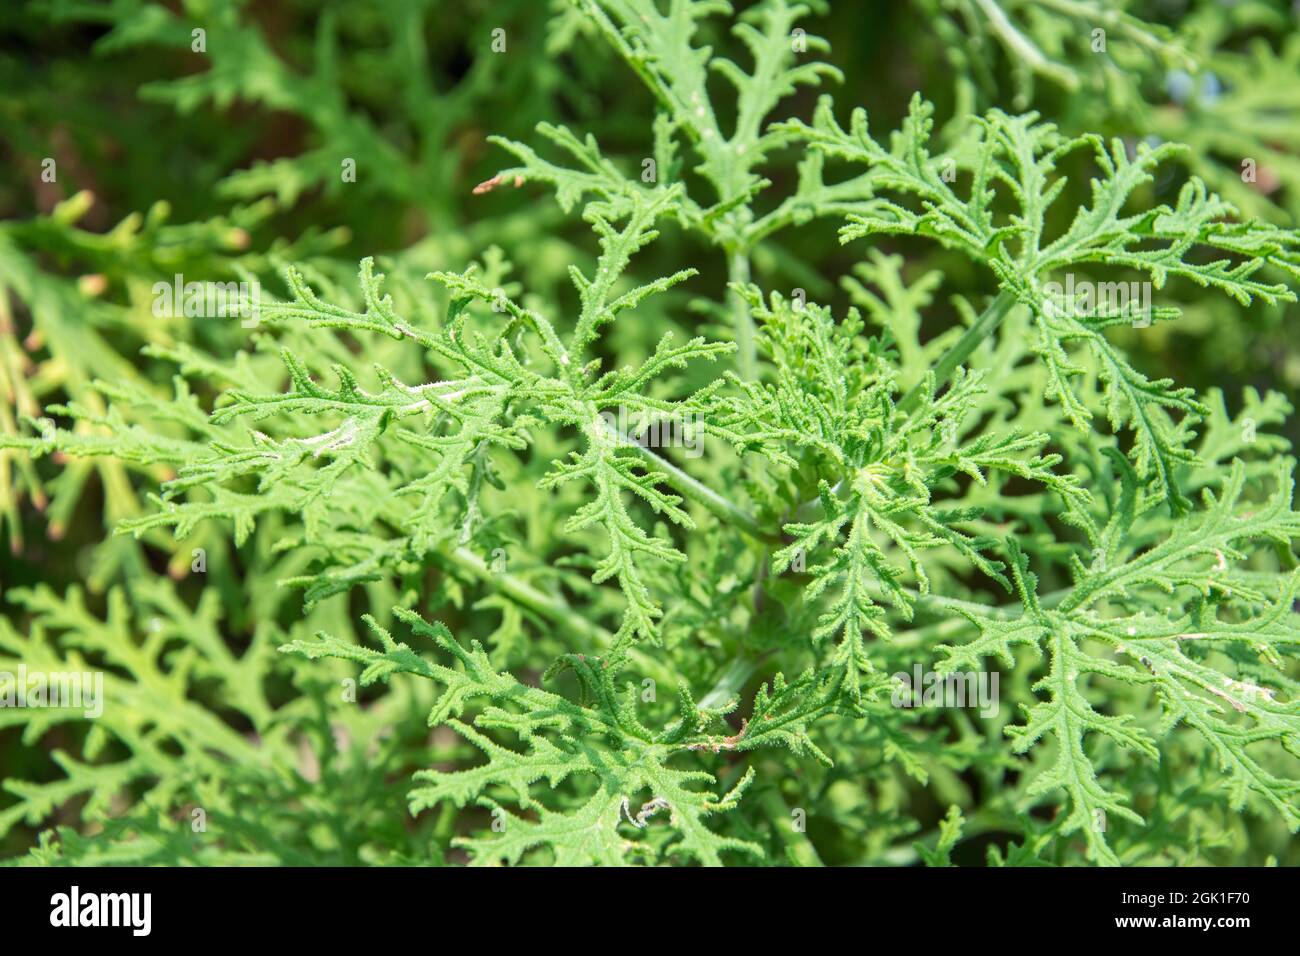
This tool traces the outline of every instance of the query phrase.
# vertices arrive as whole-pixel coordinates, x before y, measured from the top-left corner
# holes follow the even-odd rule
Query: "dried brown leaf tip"
[[[503,175],[499,174],[476,185],[472,191],[474,195],[481,195],[490,192],[500,185],[505,181]],[[522,175],[516,175],[513,179],[513,187],[518,188],[524,184],[525,180]]]

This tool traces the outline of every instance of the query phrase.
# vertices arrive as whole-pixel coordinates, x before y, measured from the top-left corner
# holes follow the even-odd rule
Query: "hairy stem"
[[[625,445],[640,456],[654,469],[666,474],[675,488],[706,508],[722,521],[735,527],[749,536],[762,541],[780,541],[779,535],[764,528],[755,517],[725,497],[653,451],[634,442],[629,442]]]
[[[1036,72],[1055,78],[1072,91],[1078,88],[1079,80],[1074,70],[1049,60],[1034,43],[1012,24],[996,0],[975,0],[975,3],[986,16],[990,27],[1010,52]]]
[[[496,590],[522,606],[551,621],[563,624],[585,637],[603,644],[609,644],[613,636],[603,628],[575,614],[566,602],[541,591],[525,581],[509,573],[493,571],[481,557],[466,547],[458,547],[448,555],[455,564],[481,580],[492,585]]]

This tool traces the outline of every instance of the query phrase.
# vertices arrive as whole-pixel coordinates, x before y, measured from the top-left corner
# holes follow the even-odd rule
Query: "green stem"
[[[889,641],[893,646],[911,646],[930,643],[934,640],[951,637],[972,626],[968,619],[959,615],[961,611],[1010,619],[1023,609],[1019,601],[995,606],[960,599],[909,591],[920,611],[934,613],[945,612],[951,615],[943,620],[922,627],[896,633]],[[721,706],[738,693],[773,651],[769,650],[756,655],[742,650],[734,655],[698,704],[701,709]],[[1057,607],[1074,589],[1064,588],[1041,596],[1040,603],[1044,608]],[[883,590],[873,589],[873,599],[884,600]]]
[[[480,556],[461,546],[446,556],[464,571],[479,579],[513,601],[563,629],[573,632],[599,647],[608,648],[613,644],[614,636],[604,628],[587,620],[583,615],[577,613],[561,598],[547,594],[509,572],[494,572]],[[629,657],[644,674],[667,686],[675,685],[677,676],[659,660],[636,647],[632,647],[627,652]]]
[[[993,333],[1016,303],[1013,293],[1002,289],[988,307],[939,361],[934,369],[935,389],[941,388],[987,337]],[[899,411],[909,413],[914,410],[923,397],[924,380],[912,387],[897,406]]]
[[[580,615],[576,615],[566,602],[541,591],[510,573],[493,571],[480,556],[464,547],[459,547],[448,556],[459,566],[520,605],[555,623],[563,623],[566,627],[599,644],[608,645],[612,640],[612,635],[603,628],[590,622]]]
[[[766,529],[751,515],[714,490],[653,451],[634,442],[628,442],[625,446],[640,456],[653,468],[666,474],[677,488],[707,509],[726,524],[732,525],[752,538],[762,541],[780,541],[780,536]]]
[[[1056,78],[1071,91],[1077,90],[1080,81],[1074,70],[1049,60],[1038,47],[1012,24],[996,0],[973,0],[986,16],[992,31],[1015,57],[1036,72]]]
[[[806,833],[795,829],[790,807],[786,803],[780,792],[775,786],[764,788],[756,794],[758,801],[768,816],[772,826],[796,865],[806,867],[822,867],[824,864]]]
[[[733,288],[729,293],[730,298],[734,337],[737,347],[737,372],[744,381],[755,381],[757,377],[757,355],[755,326],[748,304]],[[747,284],[750,279],[750,262],[747,250],[739,247],[727,247],[727,267],[729,284]]]

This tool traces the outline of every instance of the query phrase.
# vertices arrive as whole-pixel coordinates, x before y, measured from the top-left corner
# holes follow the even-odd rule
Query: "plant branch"
[[[602,647],[609,647],[615,638],[608,630],[578,614],[562,599],[545,593],[522,579],[510,573],[493,571],[479,555],[463,546],[447,554],[448,558],[460,568],[492,587],[502,594],[541,617]],[[660,660],[633,647],[629,651],[629,656],[647,675],[661,681],[672,679],[671,673]]]
[[[734,526],[752,538],[766,542],[779,542],[780,535],[764,528],[755,517],[652,450],[635,442],[624,442],[625,446],[639,455],[653,468],[667,475],[676,488],[711,512],[723,522]],[[616,434],[616,430],[606,422],[606,427]]]
[[[946,383],[959,366],[963,365],[985,339],[993,333],[1016,303],[1014,296],[1008,290],[1002,290],[973,324],[939,361],[934,367],[935,387],[936,391]],[[897,409],[905,414],[914,411],[923,396],[924,382],[919,382],[912,387],[898,404]]]
[[[748,284],[751,274],[749,257],[747,250],[729,245],[727,252],[728,283],[733,286],[729,293],[734,338],[737,348],[737,370],[740,378],[746,381],[756,381],[758,376],[755,326],[748,305],[734,287]]]

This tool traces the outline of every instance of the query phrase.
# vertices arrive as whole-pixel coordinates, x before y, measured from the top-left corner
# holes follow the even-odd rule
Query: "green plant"
[[[532,241],[484,244],[468,267],[462,240],[362,259],[356,284],[341,277],[334,238],[311,235],[263,253],[220,249],[224,219],[186,227],[131,223],[107,239],[75,230],[75,205],[0,232],[0,282],[52,329],[66,311],[132,329],[138,364],[97,346],[30,395],[11,375],[19,412],[0,422],[0,478],[34,498],[56,459],[55,519],[68,525],[96,466],[113,535],[93,545],[92,598],[43,585],[5,590],[12,619],[0,619],[0,670],[106,671],[104,717],[0,708],[0,726],[21,726],[27,746],[64,722],[81,728],[52,756],[61,776],[8,783],[0,830],[40,825],[72,802],[103,830],[50,829],[25,859],[33,862],[370,863],[949,863],[982,836],[993,864],[1238,862],[1285,854],[1300,817],[1295,462],[1279,429],[1292,409],[1283,394],[1246,389],[1231,412],[1223,392],[1149,374],[1125,343],[1182,321],[1182,308],[1286,308],[1300,273],[1300,232],[1244,214],[1196,177],[1157,176],[1184,155],[1177,147],[1067,131],[1032,112],[967,112],[936,135],[933,106],[918,94],[887,141],[823,94],[807,122],[789,118],[788,98],[838,76],[802,5],[765,1],[736,19],[737,60],[705,43],[727,3],[583,0],[553,20],[555,49],[597,36],[642,80],[655,114],[626,156],[548,121],[531,138],[494,141],[517,162],[482,180],[475,193],[550,191],[595,237],[563,243],[568,288],[528,258]],[[185,319],[166,335],[144,322],[146,279],[174,268],[265,278],[256,329]],[[121,278],[120,305],[87,306],[32,259],[44,246]],[[919,672],[994,682],[989,710],[908,704]],[[322,168],[311,154],[225,180],[239,197],[278,182],[289,205]],[[1162,304],[1097,313],[1061,287],[1144,284]],[[1118,12],[1113,46],[1183,55],[1170,33]],[[832,230],[856,261],[838,286],[799,241]],[[379,137],[336,99],[315,113],[321,136]],[[393,194],[447,190],[454,164],[429,172],[419,154]],[[215,70],[182,86],[185,105],[250,87]],[[331,89],[330,19],[321,26],[315,82]],[[310,114],[314,87],[283,80],[288,106]],[[1029,69],[1075,89],[1078,71],[1030,59]],[[460,213],[439,193],[423,206],[431,221],[452,223]],[[976,3],[1008,47],[1023,34]],[[236,212],[238,228],[255,231],[266,206]],[[20,526],[15,493],[3,503],[14,543]]]

